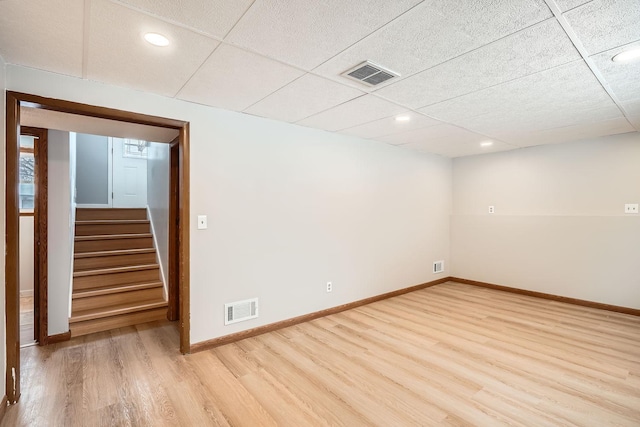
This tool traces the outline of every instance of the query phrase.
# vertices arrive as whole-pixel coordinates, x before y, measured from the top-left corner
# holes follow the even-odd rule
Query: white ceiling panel
[[[631,132],[635,130],[625,117],[602,121],[595,121],[575,126],[570,126],[531,132],[517,132],[509,134],[501,134],[497,136],[502,140],[517,146],[532,146],[564,142],[574,141],[602,136]]]
[[[78,77],[82,77],[83,25],[84,0],[54,0],[41,2],[18,0],[5,0],[0,2],[0,54],[6,62],[37,68]]]
[[[589,2],[593,0],[555,0],[556,3],[559,7],[562,12],[565,12],[572,9]]]
[[[612,57],[618,53],[629,48],[636,47],[640,47],[640,41],[621,48],[613,49],[591,57],[618,99],[624,102],[632,100],[640,100],[640,62],[625,63],[613,62]]]
[[[256,104],[245,110],[245,112],[252,114],[288,122],[295,122],[343,103],[364,94],[363,92],[317,76],[307,74],[273,93]]]
[[[93,0],[91,4],[91,16],[87,68],[87,78],[130,88],[148,91],[168,96],[174,96],[219,43],[212,39],[143,14],[105,0]],[[155,47],[144,41],[143,36],[148,32],[158,32],[168,37],[171,43],[166,47]]]
[[[252,4],[254,0],[118,0],[119,2],[153,14],[163,18],[201,31],[219,38],[223,38]]]
[[[385,118],[346,129],[340,131],[340,133],[365,138],[376,138],[388,135],[405,132],[430,126],[441,124],[441,122],[426,116],[415,112],[410,112],[401,115],[409,117],[409,121],[400,121],[396,120],[396,116]]]
[[[554,18],[539,24],[468,53],[376,91],[377,95],[413,108],[419,108],[521,77],[560,65],[580,58],[579,54],[559,24]]]
[[[281,63],[223,43],[207,60],[204,64],[178,94],[179,98],[189,101],[228,109],[236,111],[242,111],[295,79],[303,75],[302,71]]]
[[[513,146],[497,141],[489,147],[482,147],[476,141],[468,142],[446,138],[404,145],[402,147],[414,150],[425,152],[438,154],[447,157],[457,157],[484,154],[514,149]]]
[[[264,55],[310,70],[393,19],[419,2],[421,0],[367,0],[322,0],[257,0],[229,34],[226,41],[249,48]]]
[[[638,116],[633,116],[629,118],[629,120],[632,125],[636,130],[640,132],[640,115],[636,115]]]
[[[397,105],[371,95],[365,95],[337,106],[331,109],[315,115],[298,122],[300,125],[322,129],[330,131],[335,131],[348,128],[398,114],[406,112],[406,108]]]
[[[564,15],[587,50],[589,54],[595,54],[626,44],[640,40],[640,0],[595,0],[568,12]]]
[[[623,103],[623,106],[627,114],[634,116],[636,115],[640,115],[640,99],[630,101],[626,102]]]
[[[594,116],[600,120],[621,117],[622,114],[582,60],[559,67],[443,102],[419,110],[432,117],[489,135],[510,130],[515,126],[522,127],[527,131],[545,129],[582,123],[593,120]]]
[[[536,23],[553,16],[543,0],[503,0],[488,2],[470,2],[465,0],[433,1],[424,2],[399,18],[316,69],[315,72],[334,79],[348,69],[367,59],[395,71],[403,77],[433,66]]]
[[[471,142],[478,143],[482,141],[491,139],[483,135],[473,132],[448,124],[439,124],[436,125],[381,137],[376,138],[377,140],[389,143],[394,145],[413,144],[422,143],[430,141],[435,141],[443,139],[460,142]]]

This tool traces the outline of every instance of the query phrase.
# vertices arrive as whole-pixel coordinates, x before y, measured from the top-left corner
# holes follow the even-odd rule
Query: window
[[[148,142],[142,140],[130,139],[124,139],[123,150],[123,157],[147,158],[147,152]]]
[[[21,212],[33,212],[35,200],[35,167],[34,146],[35,138],[31,136],[20,136],[19,178],[19,208]]]

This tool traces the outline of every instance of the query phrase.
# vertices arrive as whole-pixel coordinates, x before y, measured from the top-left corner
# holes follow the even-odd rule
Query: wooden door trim
[[[35,338],[41,346],[50,343],[50,338],[48,334],[48,206],[48,130],[39,128],[21,126],[20,134],[36,137],[38,141],[34,144],[36,190],[36,202],[34,208],[34,326]]]
[[[6,347],[6,383],[7,397],[10,403],[16,403],[20,396],[19,331],[19,238],[18,181],[19,161],[20,107],[24,106],[86,116],[174,129],[179,130],[179,146],[180,150],[179,173],[180,190],[179,203],[180,219],[178,227],[180,280],[179,287],[179,300],[181,314],[179,323],[180,337],[180,351],[187,354],[190,350],[189,261],[189,218],[190,214],[189,199],[189,122],[153,116],[137,113],[17,92],[6,91],[6,158],[5,223],[6,230],[5,281]]]

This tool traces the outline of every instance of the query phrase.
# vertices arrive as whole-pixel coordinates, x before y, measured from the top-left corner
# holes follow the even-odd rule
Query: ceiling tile
[[[91,4],[88,48],[87,77],[90,79],[173,97],[210,54],[219,43],[212,39],[105,0],[93,0]],[[153,46],[145,42],[143,36],[148,32],[158,32],[169,38],[170,45],[162,48]]]
[[[564,15],[584,45],[589,54],[595,54],[626,44],[640,40],[640,0],[595,0],[568,12]]]
[[[443,123],[439,121],[415,112],[408,112],[401,115],[410,117],[410,121],[397,121],[395,116],[385,118],[342,130],[340,133],[365,138],[375,138],[436,125]]]
[[[640,47],[640,41],[621,48],[613,49],[591,57],[614,93],[622,101],[628,101],[636,99],[640,99],[640,62],[625,63],[613,62],[611,58],[622,51],[634,47]]]
[[[508,144],[496,141],[489,147],[482,147],[477,141],[469,142],[445,139],[434,140],[418,143],[412,143],[400,146],[404,148],[424,152],[433,153],[448,157],[459,157],[473,155],[486,154],[495,152],[511,150],[516,148]]]
[[[584,139],[630,132],[635,130],[624,117],[610,120],[602,121],[596,121],[578,125],[531,132],[516,132],[508,134],[501,134],[497,136],[502,140],[517,146],[533,146],[538,145],[574,141]]]
[[[420,2],[420,0],[367,0],[326,0],[322,1],[312,0],[257,0],[230,33],[226,40],[230,42],[308,70],[312,69]]]
[[[560,65],[576,59],[580,59],[580,55],[555,18],[539,24],[468,53],[376,91],[377,95],[413,108],[418,108],[462,95]]]
[[[178,94],[179,98],[189,101],[237,111],[242,111],[248,107],[302,75],[302,71],[264,57],[224,44],[218,48]]]
[[[556,3],[559,7],[562,12],[565,12],[572,9],[589,2],[593,0],[555,0]]]
[[[307,74],[273,93],[244,111],[251,114],[289,122],[295,122],[328,109],[364,94],[363,92],[311,74]]]
[[[6,62],[78,77],[82,77],[83,31],[84,0],[53,0],[42,2],[28,2],[21,0],[5,0],[0,2],[0,54]]]
[[[633,116],[629,118],[629,120],[632,125],[636,130],[640,132],[640,115],[636,115],[638,116]]]
[[[623,106],[626,112],[631,115],[633,116],[638,115],[640,115],[640,98],[631,101],[623,102]]]
[[[433,141],[445,140],[460,143],[478,143],[482,141],[490,139],[483,135],[476,133],[448,124],[440,124],[436,125],[381,137],[376,138],[376,140],[389,143],[394,145],[417,144]]]
[[[120,3],[126,4],[144,11],[174,22],[196,29],[219,38],[223,38],[254,1],[252,0],[119,0]]]
[[[519,129],[530,131],[566,126],[593,121],[622,117],[619,110],[583,61],[578,61],[558,67],[433,105],[419,110],[429,116],[488,135]]]
[[[501,0],[489,2],[471,2],[464,0],[454,1],[428,1],[422,3],[378,31],[316,69],[317,73],[335,79],[344,71],[367,59],[406,76],[443,62],[548,18],[553,16],[543,0]]]
[[[351,127],[397,114],[406,112],[406,108],[401,107],[397,105],[371,95],[366,95],[337,106],[331,109],[315,115],[298,122],[300,125],[322,129],[330,131],[335,131]]]

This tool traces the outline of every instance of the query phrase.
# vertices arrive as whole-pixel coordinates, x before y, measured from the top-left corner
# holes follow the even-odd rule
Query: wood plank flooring
[[[159,322],[100,333],[45,347],[30,347],[22,350],[23,395],[20,403],[9,408],[1,426],[304,426],[345,425],[414,426],[447,425],[492,426],[507,425],[530,426],[640,426],[640,318],[454,283],[447,283],[185,357],[178,353],[179,332],[173,323]]]

